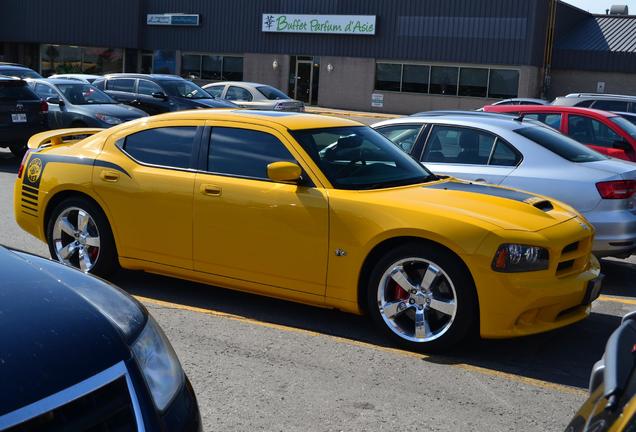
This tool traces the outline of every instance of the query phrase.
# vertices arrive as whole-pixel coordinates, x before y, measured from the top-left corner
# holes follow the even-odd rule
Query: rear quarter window
[[[39,99],[26,83],[22,82],[13,82],[10,81],[6,82],[0,82],[0,100],[37,100]]]

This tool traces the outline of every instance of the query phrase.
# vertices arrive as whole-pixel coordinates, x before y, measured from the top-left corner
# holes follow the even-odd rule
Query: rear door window
[[[553,128],[558,130],[560,128],[562,115],[560,114],[536,113],[529,113],[524,115],[524,118],[530,119],[537,120]]]
[[[609,111],[613,111],[626,112],[628,109],[628,101],[604,100],[596,100],[591,106],[592,108],[602,110]]]
[[[128,136],[125,140],[123,146],[123,150],[129,155],[137,161],[141,163],[165,167],[186,169],[192,167],[193,163],[193,157],[197,127],[193,126],[187,126],[185,127],[163,127],[141,131]]]
[[[593,118],[579,115],[568,115],[568,136],[582,143],[600,146],[609,148],[613,147],[616,141],[620,141],[623,139],[610,128],[601,122]]]
[[[138,85],[138,91],[137,89],[138,94],[146,95],[151,96],[155,93],[163,93],[162,88],[157,84],[153,82],[146,80],[139,80]]]
[[[125,78],[117,78],[108,80],[107,86],[107,90],[126,92],[133,93],[135,86],[135,79]]]
[[[441,126],[435,125],[429,137],[421,162],[431,162],[455,164],[486,165],[490,158],[495,142],[495,136],[491,134],[471,128],[467,128],[450,126]]]

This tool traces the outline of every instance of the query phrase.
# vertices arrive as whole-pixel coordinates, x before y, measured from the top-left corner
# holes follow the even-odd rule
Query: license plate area
[[[581,304],[584,305],[589,305],[600,296],[602,286],[602,282],[604,278],[603,273],[596,278],[588,282],[588,285],[586,289],[585,295]]]
[[[15,114],[11,114],[11,119],[13,123],[26,123],[27,119],[27,115],[24,113],[13,113]]]

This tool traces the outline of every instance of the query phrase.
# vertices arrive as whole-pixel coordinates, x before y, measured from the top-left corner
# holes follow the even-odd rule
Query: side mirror
[[[628,152],[632,151],[632,147],[631,146],[628,142],[623,139],[624,140],[617,140],[613,142],[612,147],[618,149],[624,150],[624,151]]]
[[[267,167],[267,174],[269,179],[275,182],[288,183],[296,183],[300,180],[302,173],[301,167],[295,163],[284,161],[270,163]]]
[[[153,94],[152,92],[152,97],[159,99],[163,99],[163,100],[167,99],[167,97],[165,93],[161,92],[154,92]]]
[[[47,104],[48,103],[57,105],[62,106],[65,104],[63,100],[59,98],[55,97],[48,97],[46,100]]]

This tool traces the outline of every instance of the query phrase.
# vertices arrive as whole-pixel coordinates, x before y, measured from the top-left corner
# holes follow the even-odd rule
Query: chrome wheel
[[[55,254],[57,259],[64,264],[79,268],[84,272],[88,272],[92,270],[98,260],[100,251],[100,238],[96,223],[91,215],[83,209],[76,207],[68,207],[58,215],[53,226],[52,238]]]
[[[441,267],[426,259],[413,257],[399,260],[389,267],[380,279],[377,294],[377,303],[380,314],[389,329],[398,336],[406,340],[419,343],[432,341],[440,337],[448,331],[452,325],[457,311],[457,296],[455,288],[450,278]]]

